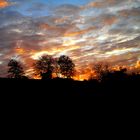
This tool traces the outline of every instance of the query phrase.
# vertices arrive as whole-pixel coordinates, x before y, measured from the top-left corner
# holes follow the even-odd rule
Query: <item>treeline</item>
[[[33,64],[33,69],[34,77],[38,77],[41,79],[53,79],[54,77],[65,78],[73,78],[76,74],[75,64],[74,63],[71,58],[65,55],[63,55],[57,58],[52,57],[54,56],[47,55],[43,55],[34,63]],[[106,63],[95,63],[92,68],[94,72],[93,76],[91,73],[89,80],[97,79],[95,80],[102,81],[112,79],[110,80],[117,79],[126,79],[131,76],[135,77],[140,75],[139,74],[134,72],[130,74],[127,74],[127,68],[119,67],[120,68],[116,70],[110,69],[109,65]],[[10,59],[8,65],[8,78],[23,79],[28,79],[25,72],[23,68],[23,64],[19,61],[15,59]]]
[[[75,65],[72,60],[72,59],[65,55],[63,55],[58,58],[53,58],[52,56],[48,55],[44,55],[40,57],[33,65],[34,76],[37,76],[41,78],[42,79],[52,79],[54,74],[56,78],[57,77],[72,78],[74,76],[75,72]],[[24,72],[23,65],[21,62],[15,59],[10,59],[9,63],[8,64],[8,78],[25,79],[25,78],[27,79],[26,73]]]

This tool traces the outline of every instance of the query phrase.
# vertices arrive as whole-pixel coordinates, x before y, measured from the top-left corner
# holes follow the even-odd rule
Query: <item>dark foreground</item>
[[[77,81],[65,79],[42,80],[30,80],[24,79],[26,80],[10,79],[0,79],[0,94],[3,95],[8,95],[13,96],[15,95],[31,97],[32,96],[46,97],[49,96],[57,97],[66,96],[71,97],[69,96],[76,97],[84,96],[103,97],[121,97],[134,96],[138,96],[140,93],[140,77],[134,77],[130,79],[108,80],[106,80],[102,82],[99,82],[95,80],[85,81]]]

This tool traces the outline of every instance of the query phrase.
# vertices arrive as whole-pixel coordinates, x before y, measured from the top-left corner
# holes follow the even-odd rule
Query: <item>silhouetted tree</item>
[[[60,77],[60,67],[58,63],[59,58],[54,58],[54,71],[55,77]]]
[[[16,78],[17,79],[26,77],[24,75],[24,73],[23,68],[20,62],[14,59],[11,59],[8,64],[9,69],[8,70],[9,75],[7,76],[10,78]]]
[[[51,79],[52,78],[52,74],[54,70],[55,64],[55,60],[52,56],[48,55],[44,55],[40,57],[38,61],[37,60],[35,64],[34,62],[34,66],[35,72],[36,74],[41,76],[42,79]]]
[[[73,63],[72,59],[71,59],[67,56],[63,55],[61,56],[60,56],[58,60],[58,64],[60,68],[60,73],[64,76],[68,78],[72,78],[70,77],[74,76],[75,69],[73,68],[75,68],[75,64]]]
[[[105,77],[109,72],[109,67],[107,63],[104,63],[100,62],[95,64],[94,63],[93,70],[94,70],[98,80],[101,81],[104,77],[105,79]]]

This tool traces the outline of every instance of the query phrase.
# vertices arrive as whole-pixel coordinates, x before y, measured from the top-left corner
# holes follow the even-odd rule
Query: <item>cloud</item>
[[[0,8],[4,8],[10,5],[10,3],[6,0],[0,0]]]
[[[0,68],[5,68],[1,70],[1,75],[4,75],[6,67],[8,61],[11,57],[16,56],[20,57],[21,60],[29,66],[31,66],[35,59],[42,54],[50,54],[56,57],[63,54],[69,55],[74,61],[78,69],[83,69],[87,65],[91,66],[94,62],[99,61],[109,61],[112,65],[119,64],[124,64],[131,65],[140,59],[140,18],[139,14],[140,12],[139,0],[135,0],[130,2],[129,0],[124,1],[120,0],[101,0],[99,1],[95,0],[82,6],[78,5],[67,4],[51,7],[40,2],[36,3],[32,3],[26,10],[34,13],[40,13],[35,16],[30,16],[24,15],[19,10],[15,10],[8,8],[0,10]],[[14,0],[10,2],[16,2],[19,4],[19,8],[17,4],[17,9],[22,7],[22,4],[28,3],[27,0],[20,2],[18,0]],[[38,11],[45,12],[42,14]]]
[[[120,16],[127,17],[131,16],[135,16],[139,17],[140,9],[140,7],[136,7],[138,8],[126,9],[122,10],[118,12]]]
[[[122,0],[96,0],[94,1],[89,3],[84,7],[82,7],[87,9],[88,8],[106,8],[112,6],[114,6],[124,3]]]
[[[92,30],[96,29],[96,27],[91,27],[83,30],[73,31],[68,30],[64,35],[66,37],[71,37],[75,36],[82,35]]]
[[[27,10],[29,11],[33,12],[31,11],[38,11],[36,12],[40,11],[45,10],[48,8],[48,5],[43,3],[33,3],[32,6]]]
[[[80,10],[80,7],[74,5],[68,4],[63,4],[65,5],[61,5],[57,7],[55,7],[54,12],[55,15],[68,16],[74,16],[76,14],[77,15]]]

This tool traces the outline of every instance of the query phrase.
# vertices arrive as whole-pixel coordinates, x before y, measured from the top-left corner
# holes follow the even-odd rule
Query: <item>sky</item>
[[[10,58],[15,58],[19,59],[25,64],[28,71],[30,71],[29,67],[31,66],[34,61],[38,59],[40,55],[47,54],[52,55],[55,57],[59,57],[61,55],[67,55],[72,58],[75,64],[77,69],[82,70],[87,67],[92,66],[93,63],[103,61],[110,63],[112,65],[133,65],[140,60],[140,0],[0,0],[0,77],[6,75],[7,64]]]

